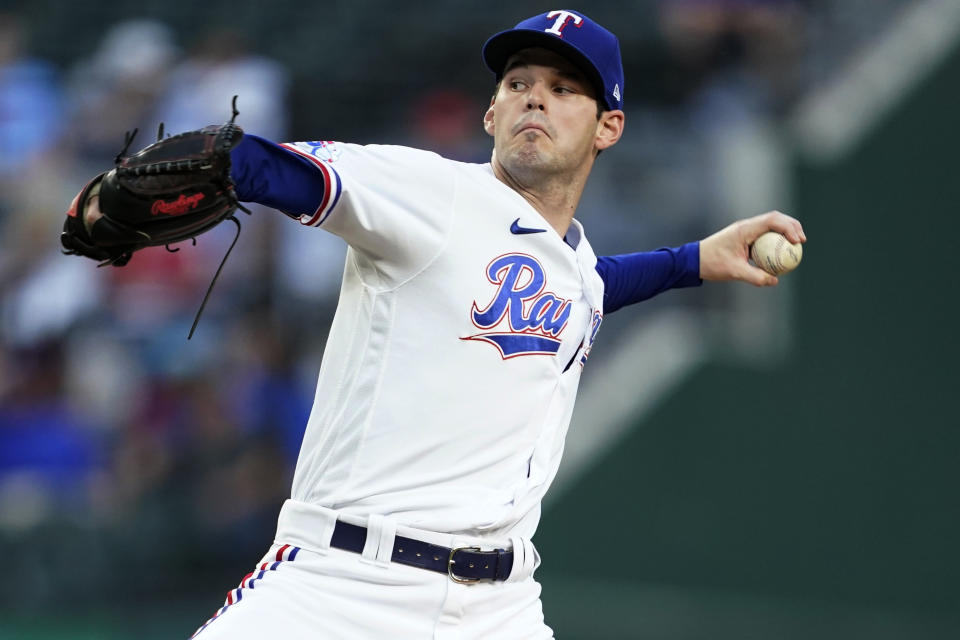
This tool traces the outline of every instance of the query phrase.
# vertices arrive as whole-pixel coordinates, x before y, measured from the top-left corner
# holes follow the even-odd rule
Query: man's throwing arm
[[[702,282],[700,275],[700,253],[699,242],[692,242],[677,248],[663,248],[655,251],[598,257],[596,269],[604,282],[604,313],[610,313],[624,306],[643,301],[672,288],[699,286]]]
[[[749,263],[750,247],[759,236],[768,231],[775,231],[784,235],[791,243],[806,242],[806,236],[799,220],[778,211],[771,211],[763,214],[736,221],[701,241],[686,244],[678,248],[666,248],[651,252],[599,257],[596,268],[605,284],[604,311],[609,313],[627,305],[645,300],[671,288],[696,286],[705,281],[742,281],[758,286],[772,286],[778,284],[778,279]]]

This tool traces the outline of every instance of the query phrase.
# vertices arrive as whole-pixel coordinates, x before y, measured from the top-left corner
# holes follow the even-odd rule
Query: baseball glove
[[[230,152],[241,140],[243,132],[234,122],[236,111],[234,106],[234,116],[228,123],[163,138],[162,125],[158,141],[130,156],[124,156],[136,133],[128,134],[125,147],[115,160],[115,168],[96,177],[77,195],[68,211],[61,238],[65,253],[85,256],[115,266],[124,266],[136,251],[149,246],[168,246],[195,237],[231,217],[239,205],[230,176]],[[99,208],[103,215],[93,221],[84,215],[92,196],[99,196]]]
[[[243,130],[233,122],[238,114],[235,95],[233,102],[233,115],[229,122],[164,138],[162,123],[156,142],[130,156],[125,155],[136,133],[127,133],[123,150],[115,157],[115,168],[97,176],[86,185],[74,199],[68,211],[61,236],[64,253],[83,256],[118,267],[126,265],[137,250],[152,246],[164,246],[171,251],[177,251],[169,245],[193,239],[229,218],[240,227],[239,221],[233,215],[237,208],[251,213],[238,202],[230,174],[230,151],[242,140]],[[207,291],[190,332],[191,337],[212,288],[233,245],[231,244]],[[93,216],[86,208],[94,197],[99,197],[100,216]]]

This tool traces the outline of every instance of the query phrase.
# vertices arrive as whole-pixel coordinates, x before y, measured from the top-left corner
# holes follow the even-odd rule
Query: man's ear
[[[484,130],[491,136],[493,136],[495,131],[494,124],[494,115],[495,97],[492,97],[488,108],[483,117],[483,122]]]
[[[598,150],[603,150],[615,145],[622,135],[625,121],[625,116],[623,110],[612,110],[603,112],[597,124],[597,131],[595,145]]]

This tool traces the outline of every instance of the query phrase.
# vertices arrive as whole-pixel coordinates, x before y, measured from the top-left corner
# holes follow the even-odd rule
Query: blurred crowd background
[[[246,131],[277,140],[329,139],[414,145],[461,160],[488,161],[491,144],[479,125],[494,82],[479,58],[484,38],[548,7],[525,0],[383,2],[376,0],[305,2],[298,0],[209,2],[2,0],[0,8],[0,537],[8,579],[0,582],[0,618],[15,612],[19,619],[73,611],[96,618],[74,637],[106,637],[115,619],[141,621],[133,612],[165,603],[190,615],[167,622],[175,638],[187,635],[267,547],[289,484],[339,286],[344,248],[338,239],[260,207],[241,219],[242,231],[192,340],[185,340],[193,315],[235,231],[227,224],[172,253],[161,248],[140,251],[125,268],[97,267],[90,261],[61,255],[58,236],[67,204],[90,177],[108,168],[123,145],[124,131],[139,129],[134,149],[152,141],[160,121],[172,133],[228,120],[232,95],[238,95],[239,123]],[[579,214],[599,254],[649,249],[703,237],[729,220],[762,212],[737,210],[722,176],[731,130],[769,131],[778,142],[803,98],[829,83],[837,70],[913,3],[907,0],[608,0],[579,7],[620,36],[626,74],[627,133],[621,145],[600,159]],[[652,306],[729,307],[731,293],[665,297]],[[612,325],[602,340],[615,344],[628,325]]]

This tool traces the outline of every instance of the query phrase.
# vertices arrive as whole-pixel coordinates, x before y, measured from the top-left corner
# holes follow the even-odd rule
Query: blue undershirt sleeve
[[[599,257],[595,268],[604,282],[604,313],[610,313],[624,306],[645,300],[672,288],[699,286],[703,282],[700,278],[699,242],[692,242],[677,248],[662,248],[655,251]]]
[[[275,143],[258,136],[247,134],[231,152],[231,176],[234,181],[238,200],[245,202],[255,202],[281,211],[295,218],[302,214],[309,214],[315,211],[324,198],[324,177],[307,159],[287,150]]]

